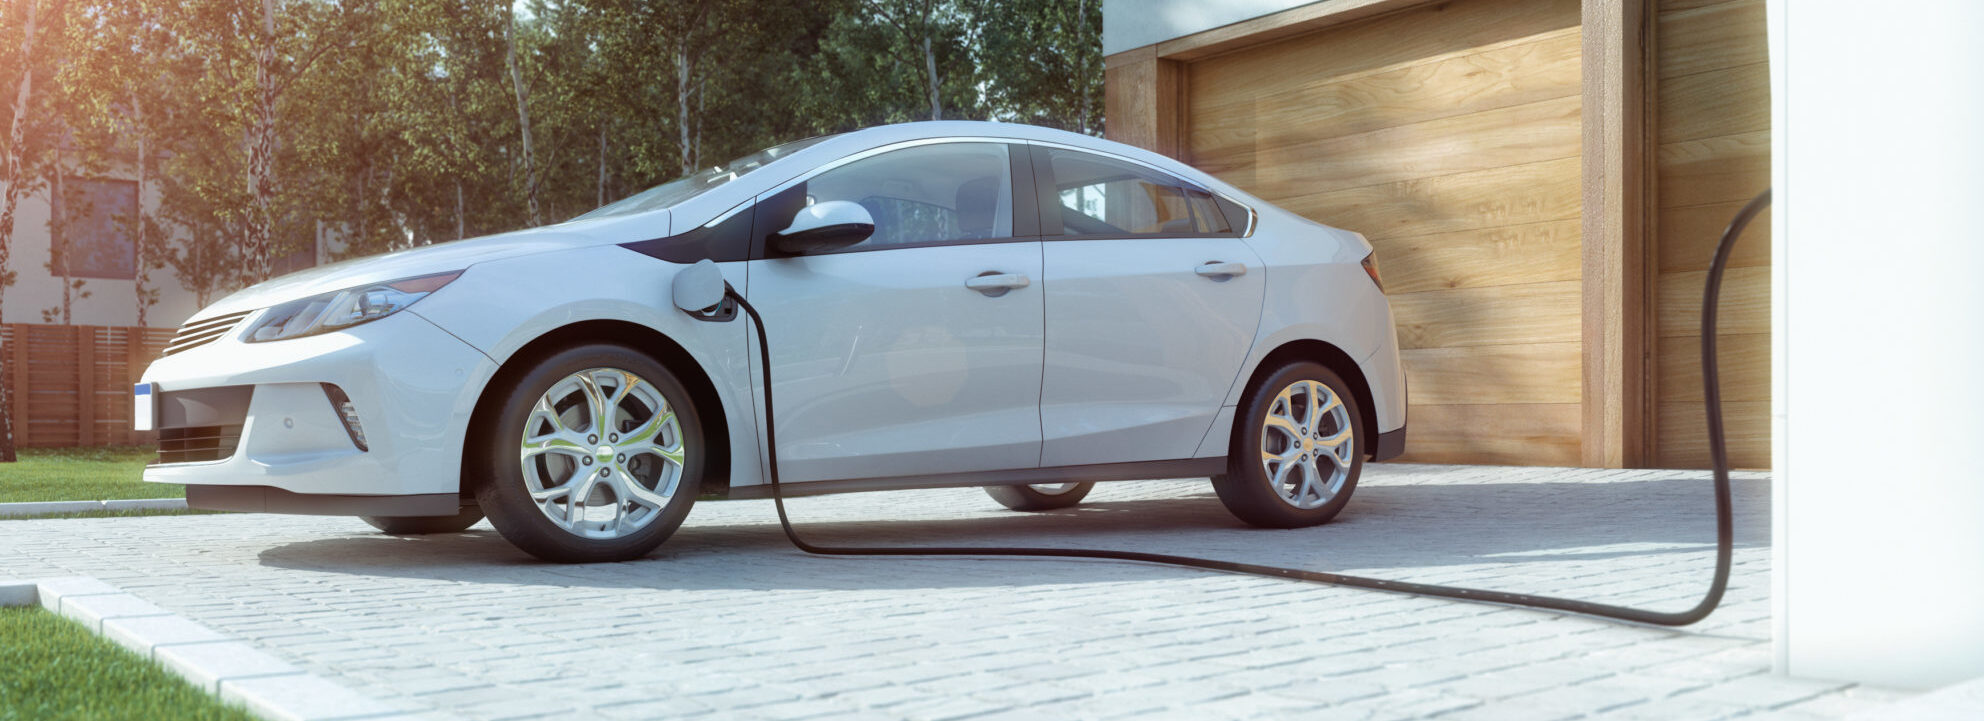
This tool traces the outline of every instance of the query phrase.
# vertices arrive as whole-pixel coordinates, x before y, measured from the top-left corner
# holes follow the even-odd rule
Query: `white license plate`
[[[154,429],[155,421],[155,408],[154,399],[156,395],[156,384],[148,383],[142,383],[134,385],[134,410],[133,419],[135,431],[150,431]]]

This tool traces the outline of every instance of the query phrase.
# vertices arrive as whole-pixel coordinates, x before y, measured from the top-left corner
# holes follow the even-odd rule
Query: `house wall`
[[[1705,467],[1696,332],[1705,267],[1722,223],[1767,182],[1769,127],[1760,0],[1326,0],[1124,49],[1107,57],[1108,135],[1178,157],[1309,218],[1363,233],[1373,241],[1397,315],[1410,388],[1408,460],[1563,465]],[[1732,457],[1739,467],[1769,466],[1768,239],[1747,238],[1724,285],[1721,344]],[[1106,4],[1105,35],[1117,14],[1146,30],[1185,2]]]
[[[8,268],[17,274],[15,284],[4,288],[4,298],[0,300],[0,323],[44,324],[43,309],[60,310],[63,280],[49,273],[52,242],[49,224],[51,190],[46,188],[19,198]],[[137,326],[136,286],[132,280],[82,278],[90,297],[71,299],[71,325]],[[175,328],[199,308],[195,294],[183,286],[170,268],[152,269],[149,280],[159,291],[158,302],[147,310],[147,327]],[[156,213],[160,205],[155,187],[139,199],[150,212]],[[53,322],[60,324],[59,315]]]
[[[1434,5],[1221,54],[1187,66],[1183,159],[1278,205],[1324,223],[1361,232],[1373,242],[1395,316],[1410,391],[1408,461],[1577,465],[1581,459],[1580,34],[1578,0],[1477,0],[1449,5]]]
[[[1770,185],[1770,94],[1763,0],[1661,0],[1656,18],[1655,215],[1653,219],[1656,326],[1652,465],[1701,469],[1711,463],[1706,440],[1700,370],[1699,314],[1706,271],[1722,231],[1744,203]],[[1770,467],[1770,284],[1771,247],[1768,210],[1735,247],[1722,285],[1717,340],[1722,398],[1731,462],[1740,467]]]

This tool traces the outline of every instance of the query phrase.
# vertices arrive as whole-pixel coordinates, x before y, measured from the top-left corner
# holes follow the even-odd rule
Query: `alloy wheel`
[[[573,373],[555,383],[536,401],[524,425],[519,456],[526,487],[537,509],[562,530],[588,539],[616,539],[635,533],[659,517],[681,484],[685,459],[682,430],[674,410],[657,387],[634,373],[619,368],[592,368]]]
[[[1328,503],[1341,491],[1350,474],[1356,455],[1354,429],[1348,409],[1336,392],[1320,381],[1302,379],[1281,389],[1269,406],[1263,422],[1261,463],[1271,486],[1282,501],[1298,509],[1313,509]]]

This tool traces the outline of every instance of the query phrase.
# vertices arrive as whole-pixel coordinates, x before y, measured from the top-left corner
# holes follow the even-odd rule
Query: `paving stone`
[[[37,579],[38,599],[42,606],[52,612],[61,613],[61,599],[71,596],[78,596],[122,593],[122,590],[94,577],[71,577]],[[9,523],[34,523],[25,521]]]
[[[289,675],[225,680],[220,683],[220,696],[223,701],[242,705],[251,712],[271,721],[342,721],[348,719],[368,719],[403,713],[407,709],[373,699],[314,675]]]
[[[180,644],[225,641],[229,638],[203,625],[177,615],[110,618],[103,622],[101,632],[107,638],[147,658],[152,658],[156,647]]]
[[[106,594],[71,594],[60,602],[60,614],[74,620],[94,632],[101,633],[106,620],[119,618],[160,617],[169,615],[168,611],[135,595],[124,593]]]
[[[154,658],[196,686],[217,693],[221,682],[227,680],[241,680],[258,677],[302,674],[302,669],[241,642],[240,641],[165,646],[155,649]]]
[[[989,558],[825,559],[792,550],[765,501],[701,503],[670,542],[645,561],[581,566],[537,564],[483,525],[466,533],[413,539],[380,536],[353,519],[251,514],[7,521],[0,537],[0,569],[25,580],[91,575],[110,584],[58,580],[42,599],[125,592],[241,642],[167,644],[156,651],[165,662],[203,652],[232,663],[233,678],[308,671],[362,695],[442,721],[535,718],[907,719],[1542,718],[1581,713],[1595,720],[1728,718],[1765,713],[1840,718],[1914,696],[1770,676],[1768,475],[1737,473],[1735,570],[1723,607],[1696,628],[1654,629],[1533,611],[1131,563]],[[1704,472],[1465,467],[1372,464],[1347,512],[1327,526],[1287,531],[1254,530],[1232,520],[1203,481],[1103,483],[1073,511],[1010,514],[974,488],[798,498],[790,505],[801,532],[824,544],[1042,545],[1142,550],[1668,608],[1691,605],[1714,562]]]

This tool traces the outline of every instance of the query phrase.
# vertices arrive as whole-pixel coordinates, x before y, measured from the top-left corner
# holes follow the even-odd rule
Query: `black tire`
[[[481,449],[483,483],[476,494],[482,510],[505,539],[533,556],[552,562],[571,563],[626,561],[645,556],[671,536],[686,517],[698,493],[706,459],[705,434],[687,389],[666,367],[643,353],[613,344],[590,344],[563,350],[543,360],[502,392],[507,394],[495,419],[482,425],[482,438],[472,439]],[[673,494],[649,513],[645,525],[614,538],[587,538],[565,529],[532,499],[525,471],[528,460],[520,462],[519,449],[536,403],[556,385],[588,369],[617,369],[630,372],[646,382],[674,412],[683,458]],[[569,483],[596,468],[606,471],[607,457],[596,467],[588,457],[584,468],[571,464]],[[606,489],[615,505],[624,506],[629,501]],[[532,466],[532,473],[545,474],[545,466]],[[597,444],[608,439],[589,433]],[[616,469],[630,464],[614,463]]]
[[[418,535],[456,533],[464,531],[483,519],[484,515],[479,509],[468,508],[453,516],[411,517],[384,517],[368,516],[360,517],[364,522],[387,534],[394,535]]]
[[[1234,516],[1251,525],[1274,528],[1294,528],[1318,525],[1334,519],[1350,501],[1365,458],[1361,410],[1351,387],[1329,368],[1315,362],[1297,361],[1281,366],[1250,390],[1235,419],[1226,474],[1213,478],[1213,485],[1221,501]],[[1289,485],[1301,485],[1302,467],[1299,463],[1290,472],[1292,480],[1277,487],[1271,478],[1262,454],[1295,447],[1289,436],[1276,430],[1271,441],[1265,427],[1268,413],[1274,409],[1283,390],[1304,381],[1313,381],[1331,390],[1346,412],[1342,418],[1326,412],[1314,428],[1302,429],[1314,435],[1334,438],[1339,431],[1347,431],[1348,454],[1347,474],[1337,489],[1325,497],[1324,487],[1307,494],[1308,486],[1290,490]],[[1313,452],[1317,468],[1335,476],[1335,463],[1325,466],[1322,453],[1327,449],[1318,442]],[[1296,414],[1306,416],[1306,401],[1294,400]],[[1302,507],[1289,495],[1300,497],[1303,504],[1315,503],[1312,507]],[[1337,428],[1345,417],[1348,425]],[[1331,409],[1327,402],[1318,405]],[[1277,470],[1288,463],[1279,462]],[[1317,486],[1329,486],[1326,480]]]
[[[1020,485],[1008,486],[988,486],[984,488],[988,495],[1002,505],[1012,510],[1031,512],[1054,510],[1075,506],[1088,494],[1095,484],[1088,482],[1074,484],[1066,490],[1058,492],[1044,492],[1029,486]],[[1051,487],[1064,484],[1040,484]]]

